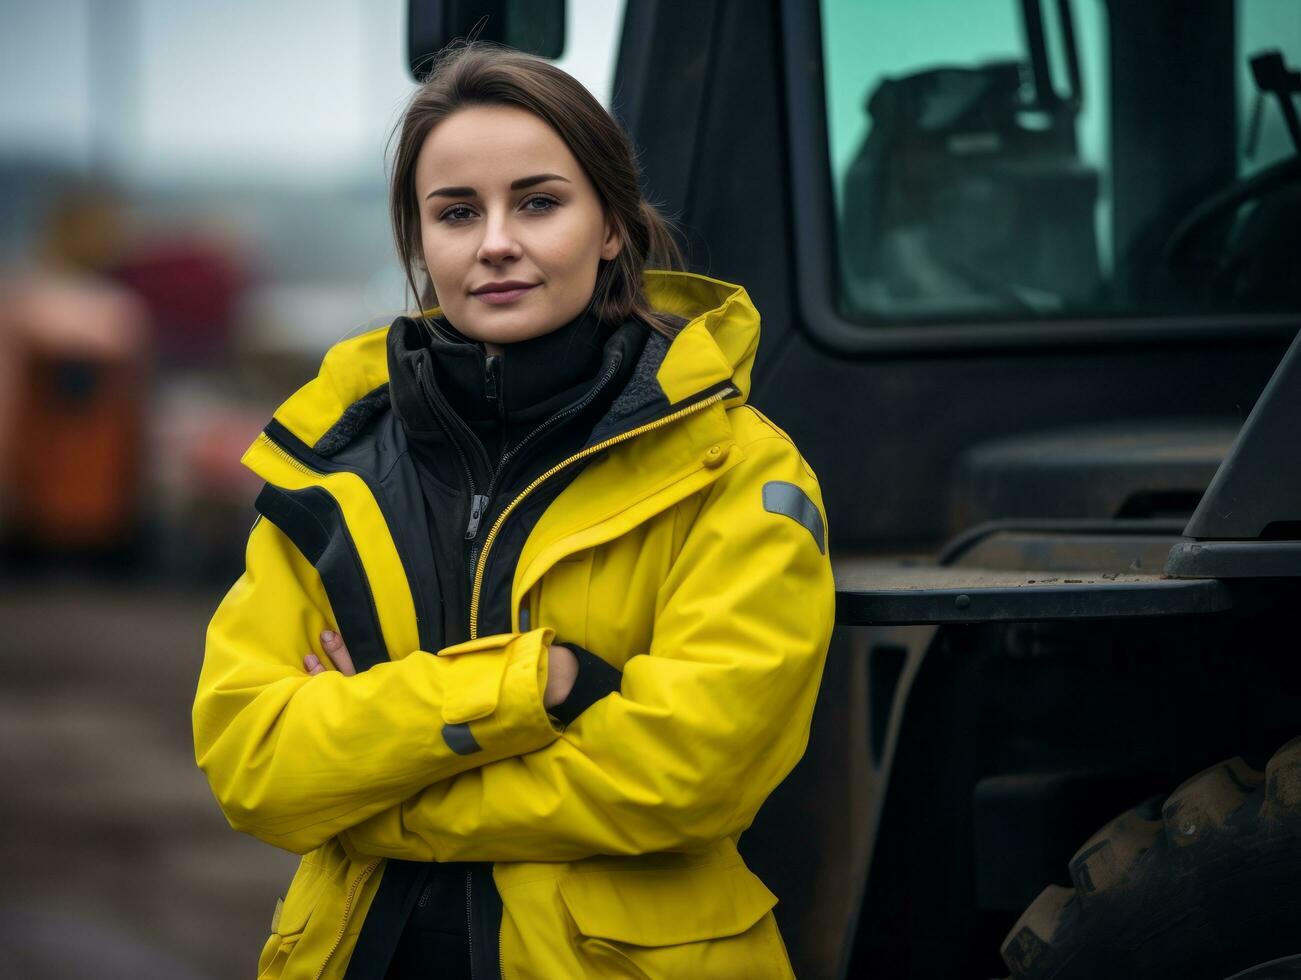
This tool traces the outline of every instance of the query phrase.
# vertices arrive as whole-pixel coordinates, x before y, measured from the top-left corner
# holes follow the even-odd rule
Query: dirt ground
[[[0,976],[31,979],[80,977],[191,980],[253,976],[275,903],[292,873],[298,858],[229,829],[193,759],[189,710],[201,661],[205,625],[224,590],[178,591],[98,581],[17,581],[11,576],[0,582],[0,834],[0,862],[7,880],[0,897]]]

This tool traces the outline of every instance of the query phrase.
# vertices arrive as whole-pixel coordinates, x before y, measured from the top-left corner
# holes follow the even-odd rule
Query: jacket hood
[[[644,273],[643,284],[653,310],[685,319],[687,323],[671,342],[648,343],[641,359],[646,387],[652,374],[656,393],[672,406],[697,393],[729,381],[738,393],[726,399],[728,406],[743,403],[749,395],[751,371],[759,340],[760,316],[743,286],[692,273],[652,270]],[[338,425],[349,430],[351,418],[361,422],[387,401],[388,365],[386,337],[390,324],[386,324],[334,345],[325,356],[318,376],[289,397],[274,413],[274,418],[308,446],[315,446]],[[437,307],[424,315],[439,315]],[[663,337],[652,332],[652,340]]]

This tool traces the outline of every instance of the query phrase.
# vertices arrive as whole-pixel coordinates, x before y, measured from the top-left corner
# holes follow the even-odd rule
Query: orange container
[[[40,550],[98,550],[126,544],[133,533],[138,513],[146,371],[143,316],[138,305],[115,288],[93,283],[41,280],[9,293],[2,325],[7,337],[0,349],[8,381],[0,398],[8,402],[0,412],[0,483],[4,484],[0,499],[5,537]]]

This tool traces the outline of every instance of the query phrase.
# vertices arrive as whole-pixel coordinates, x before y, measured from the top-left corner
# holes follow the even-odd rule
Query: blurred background
[[[226,0],[0,0],[0,670],[0,863],[9,873],[0,912],[0,977],[95,976],[200,978],[251,976],[273,911],[297,859],[228,829],[193,761],[189,714],[208,617],[239,572],[257,484],[238,459],[279,402],[311,377],[330,344],[403,306],[406,298],[386,219],[385,142],[413,85],[406,69],[406,4],[401,0]],[[569,3],[567,56],[558,61],[605,102],[609,97],[622,3],[582,0]]]
[[[568,0],[562,66],[613,109],[637,142],[649,196],[678,219],[691,270],[746,284],[765,319],[754,397],[793,437],[823,482],[837,560],[888,559],[894,582],[960,554],[941,545],[1002,521],[1131,522],[1185,522],[1296,329],[1300,130],[1285,115],[1301,50],[1299,0],[695,0]],[[406,304],[386,217],[385,145],[407,95],[406,0],[0,0],[0,786],[0,859],[10,879],[0,901],[0,977],[249,977],[296,858],[229,830],[193,761],[189,715],[209,616],[239,573],[257,482],[238,460],[278,403],[313,375],[326,348]],[[1233,714],[1213,699],[1224,680],[1214,656],[1187,668],[1193,620],[1161,641],[1180,656],[1178,698],[1167,673],[1146,674],[1147,633],[1095,672],[1145,704],[1079,697],[1078,650],[1112,651],[1086,630],[1064,645],[1053,634],[910,625],[837,631],[806,758],[746,834],[746,859],[782,899],[777,912],[801,976],[837,976],[863,966],[891,976],[1002,976],[998,942],[1092,828],[1133,804],[1120,777],[1061,822],[1054,793],[1083,766],[1084,730],[1111,725],[1087,771],[1113,775],[1151,764],[1153,793],[1242,748]],[[536,13],[542,0],[466,1],[470,8]],[[1272,693],[1277,663],[1251,676]],[[1023,806],[1027,772],[1044,791]]]

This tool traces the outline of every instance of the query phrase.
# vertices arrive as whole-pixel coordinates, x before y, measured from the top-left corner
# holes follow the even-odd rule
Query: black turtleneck
[[[628,377],[647,335],[647,327],[636,319],[614,326],[603,324],[587,309],[573,320],[550,333],[504,346],[501,354],[488,356],[482,343],[462,335],[445,318],[399,319],[390,331],[389,353],[392,400],[409,434],[428,447],[452,440],[466,458],[477,493],[484,493],[504,454],[514,448],[537,427],[590,392],[593,401],[579,413],[583,419],[603,413]],[[613,373],[593,392],[606,372]],[[564,429],[578,420],[566,418]],[[547,430],[547,442],[558,433]]]
[[[434,327],[452,338],[448,341],[430,340],[434,357],[434,380],[455,412],[468,422],[479,436],[500,443],[504,428],[507,448],[556,411],[568,405],[595,383],[601,368],[605,344],[614,331],[604,326],[589,311],[554,332],[504,346],[500,355],[487,355],[484,346],[460,335],[446,320],[437,320]]]

